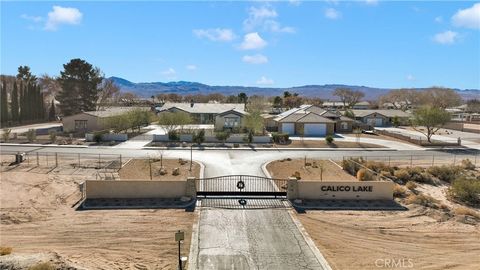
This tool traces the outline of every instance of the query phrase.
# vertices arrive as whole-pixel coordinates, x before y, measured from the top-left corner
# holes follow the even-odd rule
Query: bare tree
[[[460,105],[462,101],[460,95],[451,89],[439,87],[432,87],[425,93],[426,97],[427,103],[433,107],[436,107],[444,109],[450,107],[452,107]]]
[[[97,110],[100,110],[105,107],[108,102],[108,100],[113,98],[113,102],[117,102],[120,95],[120,89],[116,86],[112,80],[108,79],[104,79],[101,83],[97,101]]]
[[[364,93],[360,91],[355,91],[348,88],[337,88],[333,93],[333,95],[339,97],[344,106],[344,108],[350,108],[352,107],[357,103],[364,97]]]
[[[262,113],[266,111],[267,109],[271,107],[271,104],[268,99],[264,96],[255,95],[248,98],[247,111],[252,112],[253,112],[257,111]]]

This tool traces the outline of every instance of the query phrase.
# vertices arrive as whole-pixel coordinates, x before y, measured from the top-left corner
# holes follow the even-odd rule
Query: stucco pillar
[[[189,177],[187,178],[186,189],[185,196],[192,198],[195,198],[196,196],[196,192],[195,177]]]
[[[291,200],[298,199],[298,181],[296,178],[292,177],[290,177],[287,183],[287,199]]]

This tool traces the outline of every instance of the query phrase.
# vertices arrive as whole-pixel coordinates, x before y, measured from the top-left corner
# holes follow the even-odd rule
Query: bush
[[[11,131],[11,129],[5,128],[4,127],[2,137],[4,142],[8,142],[9,140],[10,135]]]
[[[283,133],[272,133],[272,138],[275,143],[284,144],[288,142],[289,140],[289,134]]]
[[[293,177],[297,179],[298,180],[302,179],[301,178],[301,176],[300,172],[296,171],[292,174],[291,178],[292,177]]]
[[[469,159],[465,159],[461,161],[461,165],[460,165],[463,169],[468,170],[475,170],[475,164],[473,164]]]
[[[253,131],[249,131],[245,137],[243,138],[244,142],[249,143],[249,144],[253,142]]]
[[[458,207],[460,208],[456,208],[454,211],[456,215],[463,215],[470,216],[475,218],[480,219],[480,214],[477,212],[469,208],[463,207]]]
[[[359,159],[352,158],[354,159],[344,159],[342,162],[342,166],[343,170],[344,170],[353,176],[357,176],[357,172],[362,168],[359,164],[361,164],[363,163],[363,159],[359,158]]]
[[[393,190],[393,196],[397,198],[400,197],[405,197],[407,192],[405,188],[404,187],[397,184],[395,184]]]
[[[408,181],[405,186],[406,186],[406,188],[413,191],[417,186],[417,185],[416,183],[412,181]]]
[[[333,136],[329,135],[328,134],[325,138],[325,140],[327,144],[331,144],[334,140]]]
[[[30,142],[32,142],[36,140],[36,130],[34,129],[29,129],[26,133],[27,140]]]
[[[35,265],[28,268],[30,270],[55,270],[55,267],[53,266],[48,262],[42,262],[44,263],[40,263]]]
[[[11,254],[12,250],[12,248],[10,247],[0,247],[0,256],[8,255]]]
[[[406,183],[408,181],[410,181],[410,175],[407,169],[399,169],[394,172],[394,177],[401,181],[401,182]]]
[[[170,141],[179,141],[180,139],[180,137],[178,133],[176,132],[178,131],[173,130],[168,132],[168,137]]]
[[[476,179],[466,178],[460,178],[455,180],[454,180],[448,191],[449,196],[453,199],[457,201],[471,205],[480,205],[480,181]]]
[[[194,133],[193,136],[193,142],[199,145],[203,143],[205,140],[205,131],[206,130],[203,129],[199,130],[200,131]]]
[[[222,143],[226,143],[225,142],[230,136],[230,132],[217,132],[215,135],[216,139],[222,142]]]
[[[375,180],[373,173],[363,168],[362,168],[357,171],[357,175],[356,176],[358,181],[370,181]]]
[[[55,130],[51,130],[50,132],[49,130],[49,136],[51,143],[55,143],[56,142],[57,132]]]
[[[391,172],[389,173],[392,174],[393,172],[393,168],[389,166],[382,162],[370,161],[366,161],[368,162],[365,162],[364,166],[371,170],[376,172],[379,173],[383,171]]]
[[[461,168],[458,166],[449,166],[443,165],[441,166],[433,166],[428,168],[427,171],[429,173],[435,177],[442,181],[448,182],[450,183],[451,182],[459,176],[461,172]]]
[[[412,194],[407,197],[406,202],[408,204],[415,204],[424,206],[429,207],[436,207],[436,203],[438,203],[438,201],[432,197],[428,195],[423,194],[415,195],[417,194]]]

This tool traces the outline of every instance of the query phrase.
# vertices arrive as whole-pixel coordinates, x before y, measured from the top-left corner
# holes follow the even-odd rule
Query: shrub
[[[4,127],[2,137],[4,142],[8,142],[9,140],[10,135],[11,131],[11,129],[5,128]]]
[[[327,144],[331,144],[334,140],[333,136],[329,135],[328,134],[325,138],[325,140]]]
[[[410,181],[410,174],[407,169],[399,169],[394,172],[394,177],[401,181],[405,183],[405,182]]]
[[[292,175],[292,177],[297,178],[295,179],[299,180],[301,179],[301,175],[299,171],[295,171]]]
[[[168,132],[168,137],[170,141],[179,141],[180,139],[180,137],[176,130],[172,130]]]
[[[102,140],[102,134],[100,133],[94,133],[93,139],[96,143],[100,143]]]
[[[26,133],[27,140],[30,142],[31,142],[35,141],[36,137],[36,130],[34,129],[29,129]]]
[[[225,142],[230,136],[230,132],[217,132],[215,135],[216,139],[222,142],[222,143],[226,143]]]
[[[417,186],[417,185],[416,183],[412,181],[408,181],[405,186],[406,186],[406,188],[413,191]]]
[[[376,172],[379,173],[382,171],[386,171],[391,173],[393,172],[393,168],[382,162],[370,161],[366,161],[368,162],[365,162],[364,166],[371,170]]]
[[[40,263],[35,265],[28,268],[30,270],[55,270],[55,267],[53,266],[48,262],[42,262],[44,263]]]
[[[433,166],[428,168],[426,171],[440,180],[447,182],[451,182],[458,177],[462,169],[458,166],[449,166],[443,165],[441,166]]]
[[[475,164],[473,164],[469,159],[465,159],[461,161],[461,165],[460,165],[463,169],[468,170],[475,170]]]
[[[476,179],[467,178],[463,178],[465,177],[454,180],[448,191],[449,196],[453,199],[458,201],[464,203],[471,205],[480,205],[480,181]]]
[[[353,158],[354,159],[344,159],[342,162],[342,167],[345,171],[354,176],[356,176],[359,169],[360,170],[362,168],[360,164],[364,163],[363,162],[363,160],[361,158],[357,159]]]
[[[193,142],[199,144],[199,145],[203,143],[205,140],[205,131],[206,130],[203,129],[199,130],[200,131],[194,133],[193,136]]]
[[[398,198],[399,197],[405,197],[407,192],[405,188],[404,187],[397,184],[395,184],[393,190],[393,196]]]
[[[289,134],[283,133],[272,133],[272,138],[275,143],[279,143],[282,144],[287,143],[289,140]]]
[[[8,255],[11,254],[12,250],[12,248],[10,247],[0,247],[0,256]]]
[[[422,194],[417,194],[419,195],[413,194],[411,194],[407,197],[406,202],[408,204],[415,204],[424,206],[429,207],[436,207],[436,203],[438,203],[438,201],[432,197],[428,195]]]
[[[57,132],[55,130],[51,130],[50,132],[49,130],[49,136],[51,143],[55,143],[56,142]]]
[[[363,168],[362,168],[357,171],[357,175],[356,176],[358,181],[370,181],[374,180],[374,175],[369,171]]]
[[[480,219],[480,214],[477,212],[469,208],[465,207],[458,207],[460,208],[456,208],[454,211],[456,215],[462,215],[471,216],[475,218]]]

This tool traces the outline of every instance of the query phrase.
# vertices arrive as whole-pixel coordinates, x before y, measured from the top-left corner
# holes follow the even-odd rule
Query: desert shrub
[[[394,172],[394,177],[404,183],[408,181],[410,181],[410,174],[408,170],[406,169],[400,169],[395,171]]]
[[[11,254],[12,250],[12,248],[10,247],[0,247],[0,256],[8,255]]]
[[[399,197],[405,197],[407,192],[405,188],[403,186],[396,184],[395,183],[393,190],[393,196],[398,198]]]
[[[230,132],[217,132],[215,135],[216,139],[222,142],[222,143],[226,143],[225,142],[230,136]]]
[[[451,186],[449,187],[448,192],[449,196],[453,199],[458,201],[464,203],[471,205],[480,205],[480,181],[476,179],[462,177],[453,181]]]
[[[51,130],[50,132],[49,130],[49,137],[51,142],[54,143],[55,143],[57,135],[57,132],[55,130]]]
[[[180,139],[180,137],[176,130],[172,130],[168,132],[168,137],[170,141],[179,141]]]
[[[272,138],[275,143],[287,143],[289,139],[289,134],[283,133],[272,133]]]
[[[44,263],[39,263],[35,265],[28,268],[30,270],[55,270],[55,267],[53,266],[48,262],[42,262]]]
[[[36,130],[34,129],[30,129],[25,133],[26,137],[29,142],[32,142],[36,140]]]
[[[463,215],[475,217],[475,218],[480,219],[480,214],[477,212],[469,208],[465,207],[459,207],[454,210],[454,211],[456,215]]]
[[[461,168],[458,166],[449,166],[444,165],[440,166],[434,166],[427,168],[427,172],[440,180],[447,182],[451,182],[458,177],[461,172]]]
[[[329,144],[333,143],[334,139],[333,136],[329,135],[328,134],[325,138],[326,143]]]
[[[371,170],[375,171],[375,172],[379,173],[382,171],[387,171],[391,173],[393,172],[393,168],[382,162],[370,161],[366,161],[368,162],[365,162],[364,166]]]
[[[408,181],[405,186],[406,188],[410,190],[414,190],[417,186],[417,185],[416,183],[412,181]]]
[[[299,171],[295,171],[292,175],[291,177],[293,177],[297,179],[298,180],[302,179],[301,178],[301,175]]]
[[[362,168],[357,171],[357,175],[356,176],[358,181],[370,181],[375,180],[373,173],[367,170],[367,169]]]
[[[461,165],[460,165],[463,169],[468,170],[475,170],[475,164],[473,164],[469,159],[465,159],[461,161]]]
[[[415,204],[424,206],[429,207],[436,207],[436,203],[438,203],[438,201],[432,197],[428,195],[424,194],[410,194],[406,199],[406,203],[409,204]]]
[[[392,177],[392,173],[389,171],[382,171],[384,170],[380,171],[380,174],[381,176],[389,178]]]
[[[358,171],[359,170],[363,167],[362,166],[358,164],[362,164],[363,163],[363,159],[359,158],[359,159],[352,158],[354,159],[344,159],[342,162],[342,167],[345,171],[354,176],[356,176]]]
[[[4,142],[8,142],[10,137],[11,129],[5,128],[3,130],[2,138]]]
[[[205,140],[205,131],[206,130],[203,129],[199,130],[200,131],[194,133],[193,136],[193,142],[199,145],[203,143]]]

